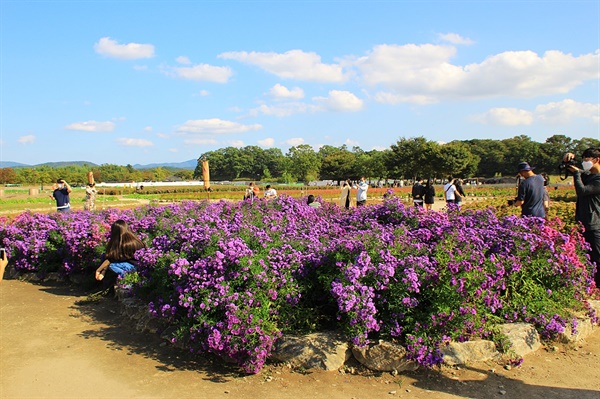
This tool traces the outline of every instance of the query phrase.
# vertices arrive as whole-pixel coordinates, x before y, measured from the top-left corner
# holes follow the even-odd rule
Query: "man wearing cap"
[[[590,245],[591,249],[589,253],[591,259],[596,265],[597,269],[594,277],[597,287],[600,287],[600,253],[600,148],[587,148],[582,155],[582,170],[572,165],[568,166],[568,170],[573,173],[573,180],[577,196],[575,220],[582,224],[584,228],[583,234],[584,240]],[[575,157],[573,153],[567,153],[562,160],[565,162],[573,161]]]
[[[532,216],[545,218],[544,197],[545,188],[544,187],[544,178],[540,175],[534,174],[533,169],[527,162],[521,162],[518,166],[518,174],[524,179],[520,184],[518,188],[518,193],[514,203],[515,206],[521,206],[522,210],[522,216]]]
[[[69,195],[72,191],[72,190],[68,183],[63,179],[58,179],[56,184],[53,185],[53,192],[51,198],[56,199],[57,212],[68,212],[70,209],[70,200]]]

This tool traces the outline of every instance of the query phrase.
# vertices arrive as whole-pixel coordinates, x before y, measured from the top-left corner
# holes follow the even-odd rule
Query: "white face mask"
[[[583,170],[585,171],[589,171],[592,167],[594,164],[593,162],[589,161],[584,161],[582,162]]]

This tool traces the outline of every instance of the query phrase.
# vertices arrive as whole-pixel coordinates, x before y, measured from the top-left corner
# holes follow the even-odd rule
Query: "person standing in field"
[[[365,180],[365,177],[361,177],[361,178],[358,184],[357,197],[357,207],[363,206],[366,204],[367,198],[367,191],[369,187]]]
[[[577,195],[575,220],[582,224],[584,229],[583,234],[584,239],[590,246],[589,256],[596,266],[596,272],[594,278],[596,287],[600,287],[600,175],[600,149],[591,147],[585,150],[582,155],[582,164],[583,170],[571,165],[567,168],[573,175],[573,183]],[[574,160],[575,156],[573,153],[566,153],[563,159],[564,162],[569,162]]]
[[[51,196],[56,202],[57,212],[68,212],[70,209],[70,199],[69,195],[72,191],[72,189],[67,182],[63,179],[58,179],[57,182],[53,186],[53,192]]]
[[[343,208],[349,209],[350,207],[350,198],[351,188],[349,180],[345,180],[342,184],[341,194],[340,199],[340,207],[345,207]]]
[[[544,179],[541,175],[537,175],[533,172],[533,168],[526,162],[521,162],[517,167],[519,175],[523,178],[522,182],[519,184],[517,196],[515,199],[514,206],[521,206],[522,210],[522,216],[533,216],[545,218],[546,214],[545,213],[544,202],[545,194]]]
[[[435,199],[435,188],[431,178],[428,178],[424,191],[424,197],[425,209],[428,210],[432,210]]]
[[[456,197],[461,195],[460,194],[457,190],[455,183],[455,179],[451,176],[448,177],[448,182],[444,187],[444,194],[446,202],[446,203],[450,203],[455,204],[456,202]]]
[[[413,183],[411,194],[413,198],[413,203],[415,207],[423,207],[424,195],[425,194],[424,187],[422,184],[422,179],[418,176],[415,180],[414,185]]]

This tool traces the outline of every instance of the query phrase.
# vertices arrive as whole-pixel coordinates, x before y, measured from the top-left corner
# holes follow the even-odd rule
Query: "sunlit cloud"
[[[448,33],[446,34],[439,34],[438,37],[442,40],[453,44],[460,45],[471,45],[475,43],[474,41],[468,38],[462,37],[461,35],[454,33]]]
[[[21,136],[17,141],[22,144],[33,144],[36,140],[36,136],[34,135],[24,135],[26,136]]]
[[[130,59],[152,58],[154,55],[154,46],[150,44],[140,44],[136,43],[120,44],[117,41],[113,40],[109,37],[102,37],[94,46],[94,48],[97,53],[114,58],[132,60]]]
[[[220,83],[227,83],[230,78],[233,74],[231,68],[222,66],[216,66],[205,64],[200,64],[189,67],[162,67],[161,71],[168,76],[197,81],[202,81]]]
[[[151,141],[143,139],[129,138],[119,138],[115,140],[119,145],[129,147],[149,147],[154,145]]]
[[[218,144],[218,141],[214,139],[200,138],[190,138],[185,140],[184,141],[185,144],[202,145],[214,145]]]
[[[297,87],[290,89],[280,84],[277,84],[271,88],[269,92],[269,96],[276,100],[299,99],[304,98],[304,92],[301,88]]]
[[[239,123],[215,118],[210,119],[194,120],[187,121],[176,129],[176,133],[193,134],[218,134],[216,135],[235,133],[244,133],[250,131],[254,131],[262,129],[262,125],[258,124],[245,125]]]
[[[115,123],[111,121],[101,122],[92,120],[90,121],[80,122],[76,122],[65,126],[65,129],[70,130],[82,131],[93,132],[112,132],[115,128]]]
[[[571,99],[566,99],[560,102],[554,102],[543,105],[538,105],[535,109],[535,115],[541,122],[549,124],[566,124],[575,119],[587,119],[595,123],[600,122],[600,104],[584,103],[577,102]]]
[[[305,140],[302,138],[293,138],[286,140],[285,143],[290,146],[297,146],[301,145],[305,143]]]
[[[259,140],[257,142],[261,147],[270,148],[274,146],[275,144],[275,139],[273,138],[265,138],[267,139]]]
[[[515,108],[494,108],[482,114],[472,116],[471,119],[483,124],[494,125],[508,126],[531,125],[534,120],[534,116],[532,112]]]
[[[176,62],[179,64],[186,65],[191,65],[192,63],[188,57],[184,56],[180,56],[176,58]]]
[[[321,61],[321,57],[315,53],[298,50],[291,50],[284,53],[264,52],[226,52],[219,55],[218,58],[234,60],[251,65],[254,65],[272,74],[284,79],[293,79],[307,81],[319,82],[340,83],[345,81],[349,77],[344,74],[341,64],[326,64]]]
[[[314,97],[313,100],[315,103],[319,104],[328,110],[342,112],[353,112],[360,111],[364,106],[364,102],[352,93],[347,91],[331,90],[328,97]]]

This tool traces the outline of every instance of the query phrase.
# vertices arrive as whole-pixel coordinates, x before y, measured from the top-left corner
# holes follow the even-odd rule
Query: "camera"
[[[567,169],[571,166],[576,166],[577,164],[574,160],[570,160],[568,161],[563,161],[558,167],[561,180],[565,180],[569,175],[572,175],[572,172]]]
[[[507,203],[508,206],[514,206],[514,205],[516,201],[517,200],[512,199],[510,200],[508,200]]]
[[[0,248],[0,259],[4,259],[6,256],[6,252],[5,248]]]

